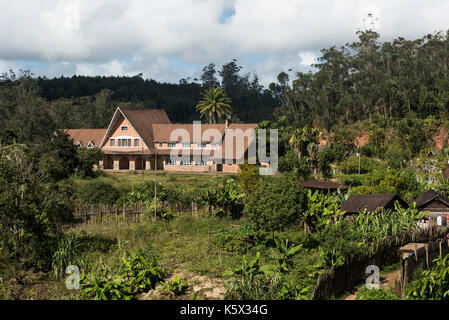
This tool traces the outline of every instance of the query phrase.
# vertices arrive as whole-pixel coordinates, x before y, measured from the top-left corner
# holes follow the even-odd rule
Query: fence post
[[[443,242],[439,241],[439,257],[442,258],[442,243]]]
[[[426,253],[426,264],[428,270],[429,268],[429,256],[428,243],[425,247]]]
[[[123,216],[124,222],[126,222],[126,218],[125,207],[125,201],[123,204]]]

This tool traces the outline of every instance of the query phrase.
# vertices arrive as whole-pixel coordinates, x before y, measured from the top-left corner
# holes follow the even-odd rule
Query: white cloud
[[[272,79],[287,63],[290,68],[299,69],[309,64],[320,49],[353,41],[357,30],[372,25],[386,40],[397,37],[416,38],[435,31],[449,29],[449,1],[443,0],[422,1],[414,0],[319,0],[315,1],[297,0],[172,0],[168,1],[152,0],[35,0],[18,0],[12,1],[0,0],[0,60],[13,62],[23,60],[48,63],[54,73],[57,69],[92,75],[98,74],[107,75],[125,74],[140,72],[162,81],[177,81],[183,77],[198,75],[204,65],[214,61],[217,66],[234,58],[244,62],[256,55],[266,55],[265,61],[243,65],[255,68],[261,79]],[[219,23],[223,11],[234,7],[234,14],[227,19],[225,24]],[[379,19],[363,20],[369,12]],[[184,63],[185,67],[174,66],[173,59]]]

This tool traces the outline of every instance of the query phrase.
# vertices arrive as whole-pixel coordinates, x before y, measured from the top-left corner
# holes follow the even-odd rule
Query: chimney
[[[231,120],[230,117],[231,119],[230,115],[227,115],[227,117],[225,121],[225,128],[227,129],[231,123]]]

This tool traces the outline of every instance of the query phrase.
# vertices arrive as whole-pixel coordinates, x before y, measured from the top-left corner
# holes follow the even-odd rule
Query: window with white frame
[[[204,143],[198,143],[198,148],[206,148],[206,144]]]
[[[163,147],[163,143],[159,143],[159,147],[162,148]]]
[[[195,162],[195,166],[206,166],[206,163],[203,158],[199,158],[201,159],[197,159]]]
[[[134,147],[139,147],[139,139],[134,139]]]
[[[168,148],[175,148],[176,147],[176,143],[168,143]]]
[[[218,143],[212,143],[211,146],[212,149],[218,149],[220,144]]]
[[[76,147],[82,147],[82,144],[79,140],[76,145],[78,146]]]
[[[121,127],[121,130],[124,131],[128,131],[128,126],[125,125]]]
[[[110,139],[110,145],[111,147],[115,147],[115,139]]]
[[[182,148],[186,149],[190,148],[190,143],[182,143]]]
[[[89,148],[94,148],[94,146],[92,142],[93,141],[89,141],[88,145],[86,146]]]
[[[181,162],[181,166],[191,166],[191,163],[190,158],[185,158],[187,159],[182,159]]]
[[[168,166],[175,166],[176,164],[176,160],[171,158],[168,158],[165,163],[167,167]]]

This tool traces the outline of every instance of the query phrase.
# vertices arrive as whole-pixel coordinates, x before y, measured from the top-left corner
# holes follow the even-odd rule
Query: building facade
[[[172,124],[163,110],[152,109],[138,110],[128,110],[117,108],[107,129],[67,129],[66,131],[78,146],[90,148],[99,147],[105,155],[99,165],[102,170],[116,172],[131,170],[155,170],[203,172],[238,172],[240,163],[256,156],[256,143],[255,130],[258,124],[235,124],[228,121],[224,124]]]

